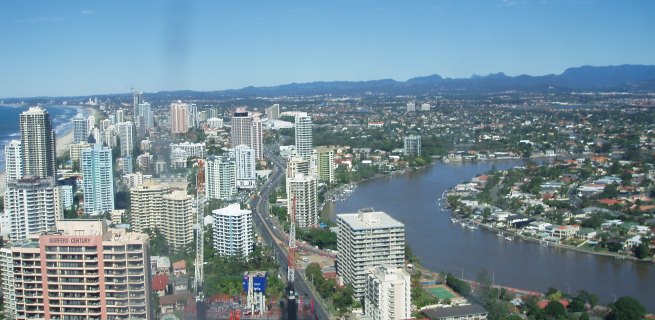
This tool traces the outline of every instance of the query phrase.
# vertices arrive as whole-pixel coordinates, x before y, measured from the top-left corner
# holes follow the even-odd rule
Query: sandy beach
[[[73,141],[73,130],[72,126],[61,134],[57,135],[56,140],[56,148],[58,156],[64,155],[69,152],[69,147]],[[82,107],[81,109],[85,118],[87,118],[91,115],[94,115],[98,119],[100,114],[99,110],[92,107]]]

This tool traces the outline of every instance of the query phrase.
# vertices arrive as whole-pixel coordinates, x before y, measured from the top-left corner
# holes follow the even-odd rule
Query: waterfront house
[[[623,244],[623,249],[626,251],[631,251],[632,249],[633,248],[640,245],[641,243],[641,237],[640,235],[636,235],[632,237],[625,240]]]
[[[551,226],[550,228],[551,236],[557,238],[562,239],[566,239],[575,236],[577,232],[580,228],[578,225],[567,225],[565,226]]]
[[[595,238],[597,234],[597,231],[591,228],[582,228],[576,232],[576,238],[585,240],[589,240]]]

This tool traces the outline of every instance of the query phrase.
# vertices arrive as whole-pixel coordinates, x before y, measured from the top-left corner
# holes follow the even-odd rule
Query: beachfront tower
[[[21,148],[24,174],[44,178],[56,176],[56,146],[55,133],[53,129],[49,113],[45,109],[38,107],[31,107],[20,115]]]
[[[88,138],[89,128],[89,121],[80,115],[79,114],[74,118],[72,119],[73,127],[73,144],[77,144],[81,142],[86,142]]]
[[[102,214],[114,210],[113,166],[112,153],[110,148],[104,147],[100,144],[95,144],[91,147],[81,151],[81,167],[83,178],[84,210],[86,214]]]
[[[29,234],[35,234],[46,231],[55,226],[55,222],[60,219],[63,215],[60,187],[56,185],[53,178],[42,179],[34,176],[26,176],[21,179],[10,181],[4,194],[4,215],[8,228],[9,238],[13,241],[25,239]]]
[[[18,140],[12,140],[7,144],[5,146],[5,175],[6,182],[19,179],[24,175],[21,154],[21,142]]]

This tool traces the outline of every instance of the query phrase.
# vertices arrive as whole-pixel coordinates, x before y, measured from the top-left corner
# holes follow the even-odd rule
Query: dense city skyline
[[[651,17],[655,4],[649,1],[630,2],[568,1],[504,1],[424,1],[408,3],[358,1],[322,3],[247,3],[231,4],[206,2],[187,4],[169,2],[109,3],[76,1],[52,4],[1,4],[0,18],[3,58],[0,64],[4,75],[0,81],[0,97],[57,96],[128,92],[132,87],[149,92],[164,90],[217,90],[313,81],[394,79],[405,80],[412,77],[433,74],[456,78],[499,72],[536,75],[559,74],[569,67],[590,65],[655,64],[655,44],[648,35],[655,25]]]

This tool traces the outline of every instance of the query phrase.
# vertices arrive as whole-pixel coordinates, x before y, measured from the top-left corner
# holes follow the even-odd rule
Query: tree
[[[649,252],[649,248],[647,244],[643,242],[633,248],[633,254],[634,252],[636,258],[640,259],[644,259],[648,257],[649,257],[650,253]]]
[[[635,320],[642,319],[646,313],[646,309],[639,301],[634,298],[627,296],[623,296],[625,297],[620,297],[617,301],[610,306],[610,312],[606,318],[606,319],[611,320]]]
[[[582,290],[578,292],[577,298],[578,298],[589,304],[592,308],[598,303],[599,299],[597,295],[590,293],[584,290]]]
[[[558,301],[553,300],[548,303],[544,310],[545,314],[549,316],[549,318],[556,318],[554,319],[564,318],[566,315],[566,310],[564,306]]]

